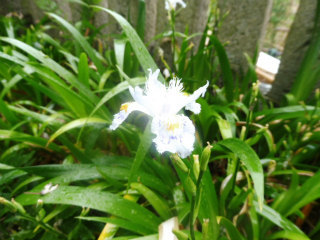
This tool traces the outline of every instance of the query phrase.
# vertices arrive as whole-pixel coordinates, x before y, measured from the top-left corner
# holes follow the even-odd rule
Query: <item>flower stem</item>
[[[175,62],[175,10],[171,10],[170,13],[170,21],[172,33],[171,37],[172,35],[172,71],[174,72],[176,71]]]
[[[195,240],[195,234],[194,229],[193,218],[195,207],[195,197],[197,197],[193,195],[191,199],[191,204],[190,219],[190,232],[191,240]]]
[[[200,170],[199,176],[197,180],[196,187],[196,191],[195,196],[193,193],[191,200],[190,220],[190,230],[191,240],[195,240],[194,223],[198,214],[198,213],[195,212],[196,209],[198,209],[199,201],[200,201],[200,197],[201,183],[204,172],[203,170]]]
[[[254,108],[256,104],[256,99],[258,92],[258,86],[257,84],[253,84],[249,102],[249,110],[248,114],[246,118],[246,127],[244,137],[243,136],[243,141],[245,141],[249,133],[251,122],[252,124],[253,114]],[[235,167],[233,175],[231,193],[235,191],[234,190],[236,182],[236,176],[240,166],[240,160],[237,156],[236,161],[236,167]]]

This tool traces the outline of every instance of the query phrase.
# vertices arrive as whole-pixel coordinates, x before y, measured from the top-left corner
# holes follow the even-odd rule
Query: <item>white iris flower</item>
[[[165,0],[165,9],[169,11],[170,10],[175,10],[177,5],[178,4],[182,5],[180,6],[184,8],[186,7],[186,3],[184,2],[182,1],[184,0]]]
[[[190,119],[182,114],[177,114],[183,107],[199,115],[201,108],[200,104],[195,102],[200,96],[204,96],[209,83],[201,87],[192,94],[187,94],[183,92],[183,85],[179,79],[174,79],[169,82],[168,88],[157,79],[160,71],[158,68],[154,73],[150,70],[149,76],[146,82],[145,90],[144,91],[138,86],[134,88],[129,87],[130,92],[135,102],[128,102],[121,105],[119,113],[115,114],[110,129],[115,130],[128,116],[133,111],[141,111],[152,117],[151,132],[157,136],[152,140],[156,144],[156,148],[159,153],[167,151],[174,153],[178,153],[182,158],[189,156],[193,150],[193,147],[195,139],[195,128]]]

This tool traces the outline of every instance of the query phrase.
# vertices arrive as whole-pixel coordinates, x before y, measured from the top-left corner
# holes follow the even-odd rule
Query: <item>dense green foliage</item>
[[[175,40],[172,45],[173,59],[172,66],[161,56],[160,63],[167,67],[172,77],[176,74],[184,83],[185,91],[192,92],[209,80],[209,88],[204,98],[199,100],[202,110],[198,116],[186,111],[195,124],[197,131],[194,155],[183,160],[168,154],[159,155],[152,144],[149,128],[149,120],[144,114],[134,113],[116,132],[108,129],[114,113],[118,112],[120,104],[129,99],[128,87],[144,84],[149,67],[154,70],[159,68],[141,39],[144,33],[145,9],[144,1],[140,1],[139,29],[134,30],[128,21],[115,12],[99,7],[83,6],[88,16],[95,11],[103,11],[116,19],[124,33],[114,35],[112,48],[100,46],[99,29],[86,25],[87,20],[75,26],[53,13],[49,13],[39,24],[26,28],[24,21],[14,18],[2,18],[0,30],[0,155],[0,239],[95,239],[109,236],[109,239],[138,239],[149,240],[158,239],[158,224],[176,215],[182,228],[176,234],[181,240],[187,237],[206,240],[225,239],[320,239],[319,211],[320,183],[319,159],[320,155],[320,93],[316,94],[309,102],[275,107],[260,95],[253,64],[244,77],[236,76],[231,71],[224,48],[215,35],[216,20],[212,12],[197,49],[193,47],[194,36],[174,31],[168,32]],[[50,183],[58,188],[49,193],[43,193],[44,186]],[[53,37],[48,34],[50,30],[64,33],[60,36]],[[174,12],[171,12],[171,25],[167,29],[174,28]],[[160,77],[166,83],[170,78]],[[208,141],[213,147],[206,147]]]

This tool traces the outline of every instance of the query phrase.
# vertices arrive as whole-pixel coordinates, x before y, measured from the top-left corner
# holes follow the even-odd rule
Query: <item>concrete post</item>
[[[247,61],[244,55],[245,52],[252,58],[258,46],[259,48],[259,41],[263,38],[270,15],[272,7],[272,0],[218,0],[218,6],[220,10],[220,15],[222,19],[225,16],[218,34],[219,38],[222,43],[227,43],[226,48],[232,69],[236,71],[247,70]]]
[[[293,23],[289,33],[287,37],[285,46],[278,74],[277,74],[271,90],[268,94],[268,97],[277,102],[280,102],[284,94],[289,92],[294,81],[296,77],[309,45],[312,34],[316,14],[317,4],[317,0],[304,0],[301,1]]]

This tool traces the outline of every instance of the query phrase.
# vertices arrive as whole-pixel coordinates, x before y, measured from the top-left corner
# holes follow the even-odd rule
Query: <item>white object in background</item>
[[[173,230],[179,230],[178,219],[177,217],[173,217],[173,218],[166,220],[168,221],[163,222],[160,224],[158,229],[159,231],[159,240],[178,240],[176,236],[174,235]]]
[[[256,65],[256,72],[258,76],[259,80],[259,89],[262,95],[266,96],[269,91],[271,90],[272,86],[272,84],[271,84],[274,80],[275,76],[278,72],[280,64],[281,61],[279,59],[275,58],[270,55],[260,51]]]
[[[278,70],[279,70],[280,60],[269,55],[263,52],[260,52],[259,55],[256,65],[256,66],[265,71],[273,74],[277,74]]]
[[[166,67],[163,71],[163,76],[164,74],[165,78],[169,78],[170,77],[170,73],[168,69]]]
[[[262,82],[259,82],[258,86],[260,91],[263,96],[266,96],[269,91],[271,90],[272,86],[271,84]]]

